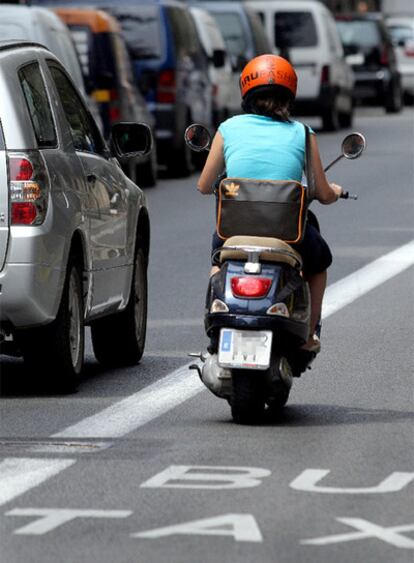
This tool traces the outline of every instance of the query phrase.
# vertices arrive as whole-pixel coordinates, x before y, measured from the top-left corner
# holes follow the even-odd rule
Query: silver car
[[[131,158],[146,154],[151,150],[152,139],[148,126],[135,123],[121,123],[113,126],[111,141],[108,147],[76,87],[56,57],[44,47],[33,43],[9,41],[0,43],[0,349],[3,354],[22,355],[28,364],[68,388],[75,387],[83,367],[84,345],[84,324],[90,325],[95,356],[102,363],[117,366],[137,363],[143,354],[146,330],[147,304],[147,267],[149,251],[149,218],[143,193],[120,169]]]

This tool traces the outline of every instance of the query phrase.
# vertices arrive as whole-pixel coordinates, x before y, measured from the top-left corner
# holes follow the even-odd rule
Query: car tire
[[[143,354],[145,345],[147,320],[147,305],[148,301],[147,288],[147,258],[138,242],[135,256],[130,295],[127,306],[122,312],[111,315],[91,323],[91,332],[93,348],[96,358],[101,364],[111,367],[121,367],[135,365],[139,362]]]
[[[23,331],[20,337],[21,346],[25,363],[32,369],[34,368],[42,373],[46,372],[48,381],[54,386],[68,392],[74,391],[78,385],[84,362],[84,312],[81,270],[79,263],[75,258],[71,258],[69,262],[61,300],[57,316],[53,322],[43,327]]]
[[[337,99],[338,98],[334,97],[331,105],[322,115],[322,124],[323,130],[328,131],[338,131],[340,127],[340,120],[339,113],[337,105]]]
[[[339,115],[339,124],[341,128],[351,128],[353,124],[354,113],[353,108],[351,103],[351,107],[350,111],[346,112],[340,112]]]
[[[402,110],[403,104],[403,95],[402,90],[400,85],[394,82],[390,87],[386,100],[385,105],[385,109],[386,113],[398,113]]]

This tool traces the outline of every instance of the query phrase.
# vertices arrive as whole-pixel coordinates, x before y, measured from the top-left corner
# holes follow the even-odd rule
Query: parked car
[[[217,22],[211,14],[202,8],[191,6],[190,10],[195,22],[197,30],[201,43],[209,62],[209,74],[212,90],[212,100],[213,122],[216,127],[225,119],[230,115],[234,98],[239,98],[239,90],[238,85],[232,77],[232,69],[229,54],[223,37]]]
[[[402,91],[400,75],[398,70],[396,56],[390,35],[381,14],[372,12],[370,13],[342,14],[337,16],[337,24],[348,61],[352,66],[355,76],[354,95],[358,101],[375,103],[383,106],[387,112],[394,113],[399,112],[402,107]]]
[[[239,80],[240,72],[248,61],[255,56],[271,52],[271,47],[261,22],[257,15],[242,2],[234,1],[220,1],[201,0],[197,1],[190,1],[191,5],[205,9],[213,15],[219,26],[226,44],[230,57],[232,69],[232,103],[230,109],[232,114],[241,112],[241,105],[239,86]]]
[[[289,59],[296,69],[298,76],[298,89],[294,112],[298,115],[320,115],[324,130],[336,130],[342,127],[351,127],[353,118],[353,94],[354,76],[352,70],[345,60],[344,52],[334,19],[330,11],[321,2],[302,0],[268,0],[264,1],[251,1],[246,3],[258,13],[264,23],[265,28],[273,47],[273,52]]]
[[[414,103],[414,17],[406,16],[400,16],[396,17],[391,17],[386,19],[386,24],[392,39],[395,48],[397,59],[397,67],[401,77],[403,93],[407,102]]]
[[[69,72],[77,87],[85,99],[99,126],[102,127],[96,103],[87,95],[79,59],[69,31],[56,14],[44,8],[32,6],[6,4],[0,6],[0,40],[15,39],[33,41],[44,45],[50,49],[61,61]]]
[[[81,63],[83,74],[90,93],[98,105],[103,125],[104,137],[109,138],[112,125],[120,121],[131,121],[147,123],[153,131],[155,119],[148,109],[145,101],[138,89],[132,67],[118,21],[104,11],[90,9],[70,8],[56,8],[55,12],[70,29]],[[154,146],[152,151],[143,159],[130,159],[126,172],[131,179],[143,187],[155,185],[157,178],[157,167],[156,150]]]
[[[84,324],[90,325],[95,356],[101,363],[112,365],[136,364],[144,351],[147,310],[147,289],[146,280],[149,249],[149,217],[143,193],[123,172],[119,163],[151,149],[150,129],[144,124],[122,123],[113,126],[110,148],[106,143],[75,85],[58,59],[43,46],[25,42],[9,41],[0,43],[0,219],[0,340],[2,353],[23,355],[34,377],[52,376],[55,382],[69,388],[74,387],[82,370],[84,349]]]

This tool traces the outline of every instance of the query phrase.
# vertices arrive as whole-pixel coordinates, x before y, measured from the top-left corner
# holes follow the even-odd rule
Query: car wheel
[[[136,253],[129,300],[125,310],[120,313],[110,315],[91,324],[92,343],[96,359],[102,364],[109,366],[127,366],[137,364],[143,355],[145,344],[147,320],[147,259],[142,248],[138,247]]]
[[[56,319],[51,323],[44,327],[23,331],[20,337],[21,346],[25,363],[30,367],[46,373],[47,377],[51,383],[66,391],[72,391],[76,389],[83,366],[84,356],[84,317],[83,294],[81,274],[81,269],[76,259],[70,259],[60,305]]]
[[[401,87],[399,84],[393,83],[390,87],[386,100],[385,109],[387,113],[398,113],[402,110],[403,104],[403,96]]]
[[[338,98],[334,97],[331,105],[322,115],[322,126],[325,131],[335,131],[339,130],[340,126],[339,113],[337,105],[337,99]]]

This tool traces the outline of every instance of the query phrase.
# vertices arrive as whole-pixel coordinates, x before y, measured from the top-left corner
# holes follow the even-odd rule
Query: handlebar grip
[[[344,199],[348,199],[357,200],[359,196],[351,194],[347,191],[343,191],[340,196],[340,198]]]

